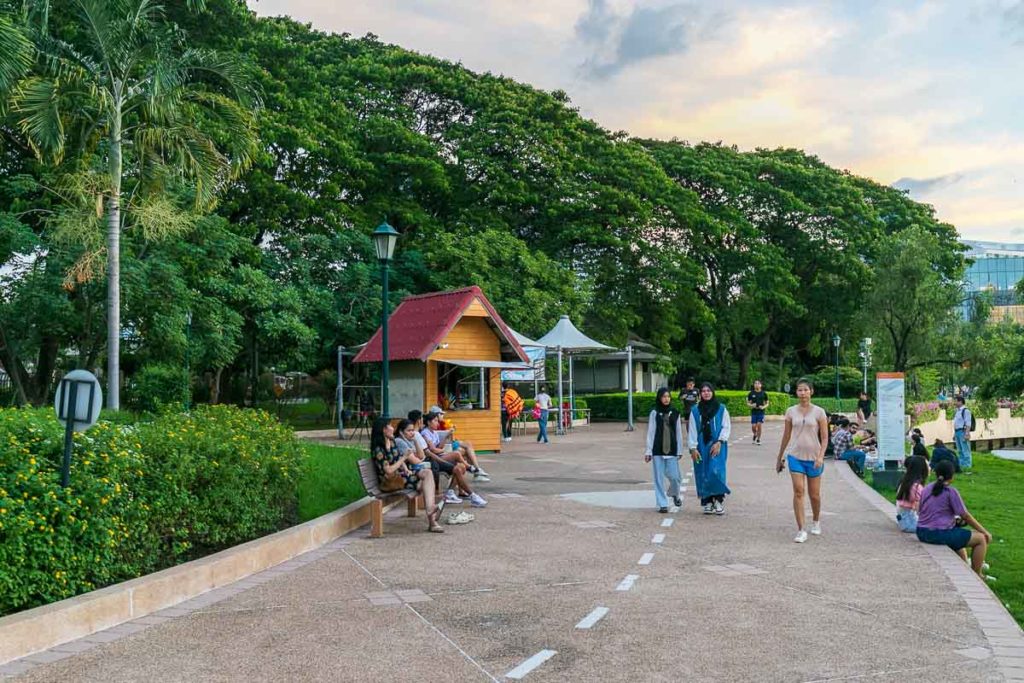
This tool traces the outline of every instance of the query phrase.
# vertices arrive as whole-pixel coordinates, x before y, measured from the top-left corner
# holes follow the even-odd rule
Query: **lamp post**
[[[838,403],[840,398],[839,377],[839,352],[841,340],[840,336],[837,334],[833,336],[832,341],[835,348],[835,397]]]
[[[381,266],[382,296],[381,323],[382,358],[382,417],[389,418],[389,362],[388,329],[389,306],[388,302],[389,290],[388,283],[389,265],[393,257],[394,250],[399,233],[385,221],[375,229],[372,235],[378,260]]]
[[[865,338],[861,340],[860,356],[862,361],[863,377],[863,392],[867,394],[867,380],[868,368],[871,362],[871,350],[872,338]]]

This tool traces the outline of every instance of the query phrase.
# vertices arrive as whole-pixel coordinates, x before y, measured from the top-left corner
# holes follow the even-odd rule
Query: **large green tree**
[[[10,88],[9,108],[18,129],[41,158],[62,170],[62,190],[68,200],[53,223],[91,247],[85,254],[91,260],[78,263],[78,280],[90,279],[95,256],[102,250],[106,263],[107,297],[107,405],[119,408],[121,323],[121,235],[126,221],[154,234],[185,230],[189,223],[175,201],[184,183],[196,209],[209,208],[223,183],[247,163],[255,140],[248,110],[257,100],[238,59],[187,46],[179,30],[165,20],[163,4],[152,0],[75,0],[66,11],[53,16],[54,26],[25,22],[19,29],[33,43],[28,67],[16,42],[0,52],[0,70],[6,81],[19,78]],[[105,205],[105,238],[101,249],[94,239],[98,221],[87,212],[92,197],[101,197]],[[131,179],[126,206],[124,193],[126,177]],[[224,87],[221,93],[209,87],[212,81]],[[12,33],[7,27],[0,38]]]

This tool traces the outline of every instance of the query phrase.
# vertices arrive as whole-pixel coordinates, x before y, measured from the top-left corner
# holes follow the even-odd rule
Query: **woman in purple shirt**
[[[967,510],[958,491],[950,485],[955,475],[953,464],[945,460],[938,463],[935,468],[936,481],[925,487],[921,494],[917,528],[916,532],[919,540],[926,543],[948,546],[966,560],[966,548],[971,548],[971,563],[973,570],[982,577],[983,567],[987,546],[993,537]],[[959,525],[967,523],[974,531]]]

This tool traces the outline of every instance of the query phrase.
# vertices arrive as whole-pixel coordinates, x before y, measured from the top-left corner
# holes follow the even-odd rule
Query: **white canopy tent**
[[[572,365],[572,353],[614,350],[614,348],[592,339],[577,329],[567,315],[562,315],[552,329],[536,342],[548,348],[557,350],[558,364],[558,396],[559,418],[556,433],[564,433],[560,411],[563,404],[563,369],[562,358],[563,352],[569,355],[569,370],[570,412],[573,406]],[[632,396],[632,378],[629,382],[630,392],[630,405]]]

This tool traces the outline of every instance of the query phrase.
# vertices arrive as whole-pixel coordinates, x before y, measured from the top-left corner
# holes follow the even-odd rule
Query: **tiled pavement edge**
[[[954,588],[959,593],[978,622],[990,646],[991,651],[1007,681],[1024,681],[1024,632],[989,586],[981,579],[948,547],[929,544],[921,544],[946,575]],[[855,474],[845,463],[833,462],[834,468],[853,489],[872,506],[892,520],[895,529],[896,507]],[[957,651],[966,657],[983,658],[989,656],[980,647]],[[907,534],[909,540],[918,543],[915,535]]]

